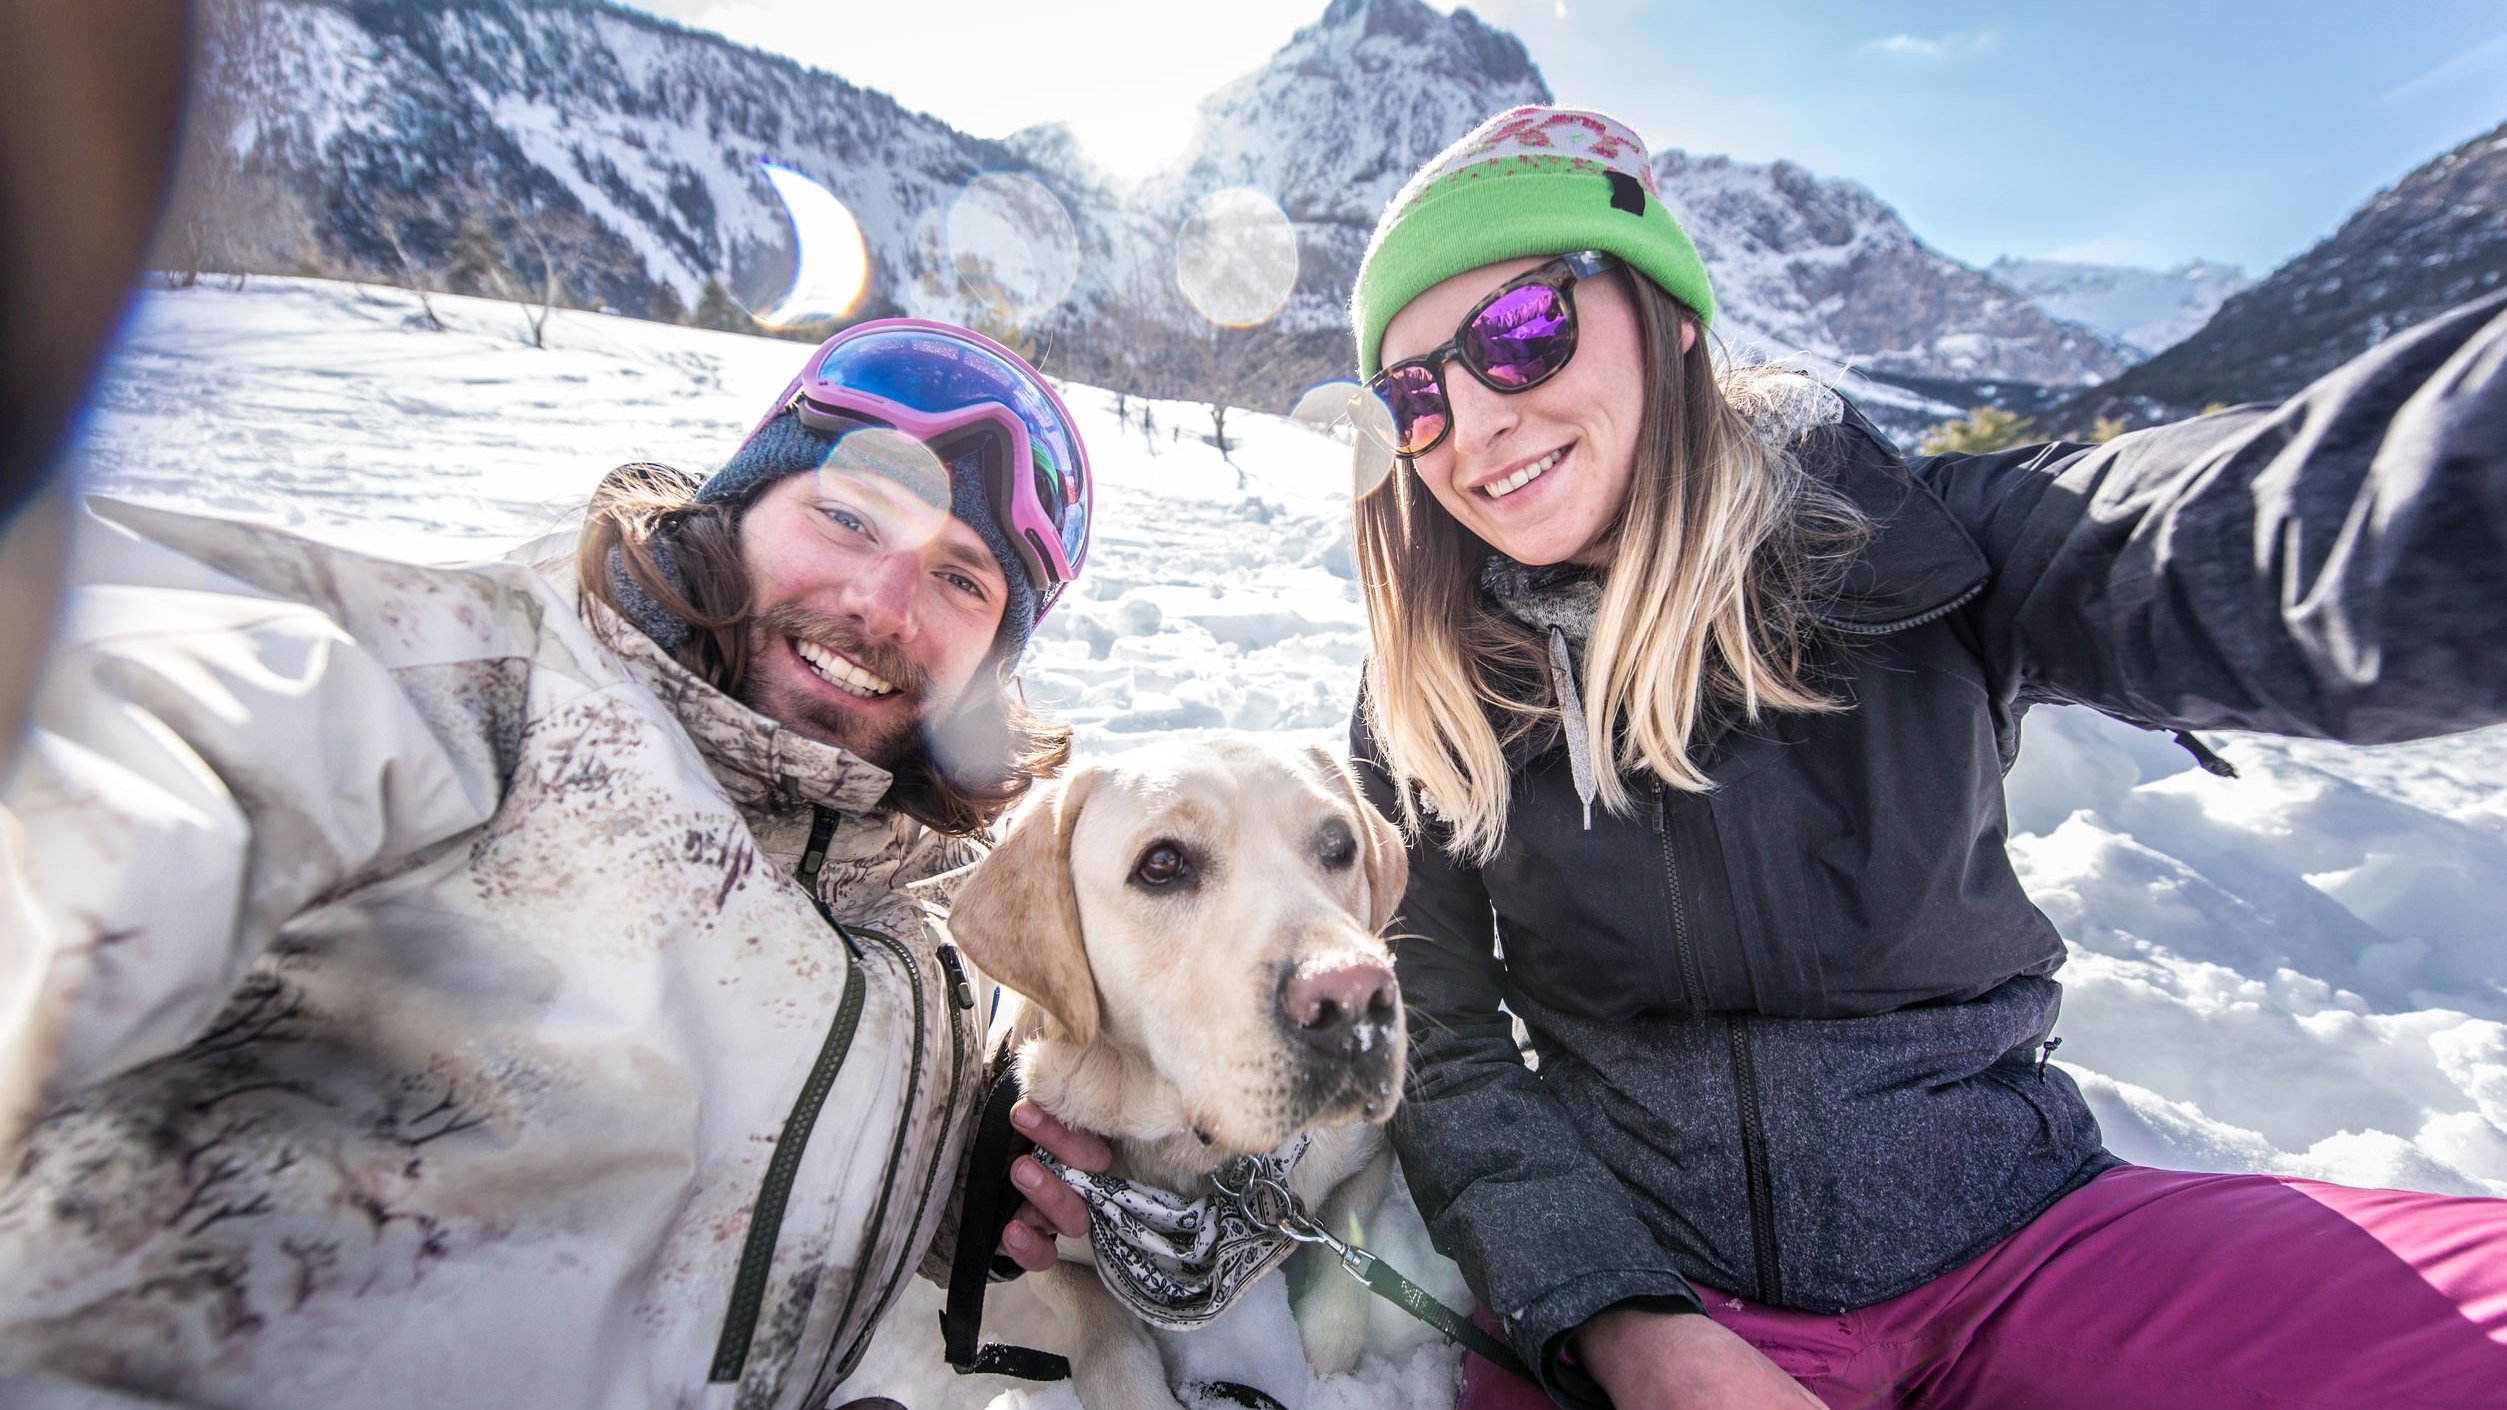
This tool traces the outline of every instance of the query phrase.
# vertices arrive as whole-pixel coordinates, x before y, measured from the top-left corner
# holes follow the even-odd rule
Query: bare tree
[[[444,331],[445,325],[432,305],[432,294],[440,290],[445,277],[442,261],[426,252],[429,233],[447,228],[447,217],[437,206],[407,193],[378,197],[360,207],[358,216],[372,240],[389,251],[397,268],[399,286],[417,295],[426,324],[434,331]]]
[[[532,347],[543,348],[546,323],[562,296],[570,255],[568,243],[553,227],[552,212],[526,208],[513,198],[499,196],[488,203],[493,222],[504,227],[509,239],[519,240],[528,249],[538,270],[538,288],[536,295],[520,287],[525,276],[507,263],[501,281],[503,295],[523,309]]]

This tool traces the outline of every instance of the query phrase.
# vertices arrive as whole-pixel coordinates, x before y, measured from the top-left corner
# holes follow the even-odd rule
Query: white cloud
[[[1930,59],[1941,57],[1949,47],[1941,40],[1923,38],[1901,33],[1865,43],[1864,50],[1901,58]]]
[[[1931,62],[1959,56],[1985,53],[1996,47],[1998,36],[1994,30],[1985,29],[1933,38],[1901,33],[1865,42],[1858,47],[1860,51],[1909,62]]]
[[[2494,85],[2507,74],[2507,34],[2450,57],[2451,58],[2393,86],[2379,95],[2381,102],[2409,101],[2445,88],[2468,77],[2478,77]]]

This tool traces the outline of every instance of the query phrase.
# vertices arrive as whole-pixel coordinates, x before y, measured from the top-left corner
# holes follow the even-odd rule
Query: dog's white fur
[[[1380,1129],[1398,1099],[1405,1057],[1397,1008],[1380,1051],[1340,1065],[1299,1042],[1276,1009],[1288,974],[1390,960],[1380,933],[1401,897],[1407,868],[1400,837],[1358,792],[1347,766],[1326,751],[1230,737],[1135,752],[1038,786],[994,849],[959,888],[948,928],[968,959],[1022,999],[1007,1023],[1025,1093],[1067,1124],[1105,1134],[1114,1149],[1113,1173],[1167,1190],[1205,1192],[1207,1174],[1237,1154],[1272,1152],[1302,1131],[1314,1137],[1290,1184],[1326,1228],[1344,1231],[1387,1193],[1392,1159]],[[1035,1280],[1070,1330],[1075,1391],[1088,1410],[1175,1410],[1151,1335],[1066,1247],[1064,1260]],[[1309,1363],[1326,1374],[1354,1367],[1366,1320],[1366,1289],[1335,1270],[1301,1276],[1296,1315]],[[1143,861],[1162,846],[1187,860],[1193,885],[1144,883]]]

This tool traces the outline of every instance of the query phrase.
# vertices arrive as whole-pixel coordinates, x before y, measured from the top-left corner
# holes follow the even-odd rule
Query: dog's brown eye
[[[1356,842],[1348,825],[1340,819],[1333,819],[1326,823],[1320,835],[1319,854],[1324,866],[1333,870],[1342,870],[1349,866],[1355,858]]]
[[[1153,888],[1167,887],[1189,876],[1191,872],[1190,862],[1184,851],[1174,843],[1162,842],[1152,846],[1141,856],[1132,873],[1132,881]]]

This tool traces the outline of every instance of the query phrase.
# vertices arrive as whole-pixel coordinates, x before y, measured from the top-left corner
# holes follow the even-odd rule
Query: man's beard
[[[750,665],[737,693],[742,703],[812,738],[835,745],[878,767],[893,769],[920,747],[919,727],[930,685],[928,673],[892,645],[867,641],[849,620],[816,613],[786,602],[757,613],[750,623]],[[852,714],[798,687],[780,681],[760,663],[781,653],[784,638],[794,638],[840,654],[894,686],[894,697],[907,708],[897,716],[872,720]]]

